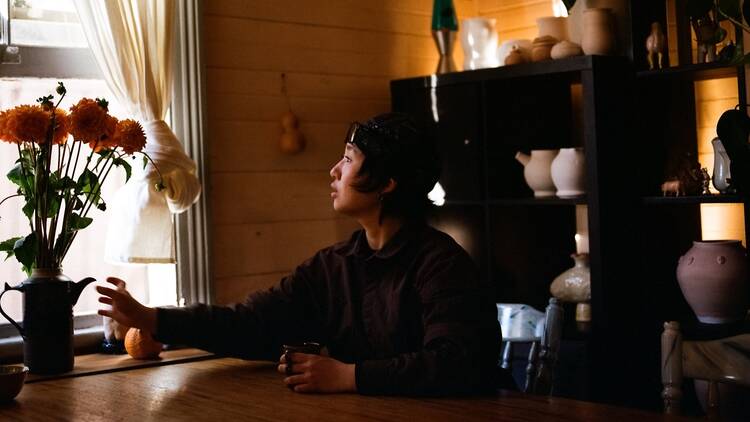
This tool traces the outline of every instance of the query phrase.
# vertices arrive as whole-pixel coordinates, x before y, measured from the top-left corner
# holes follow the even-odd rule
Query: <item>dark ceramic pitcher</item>
[[[0,298],[9,291],[16,290],[24,293],[23,327],[12,319],[0,308],[0,313],[17,328],[24,341],[24,362],[32,374],[54,374],[67,372],[73,369],[74,362],[73,345],[73,308],[84,288],[96,279],[86,278],[77,283],[73,282],[58,269],[34,269],[30,278],[12,288],[6,282],[4,291],[0,294]]]

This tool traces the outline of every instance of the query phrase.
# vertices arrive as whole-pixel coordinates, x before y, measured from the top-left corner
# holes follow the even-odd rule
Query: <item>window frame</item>
[[[201,34],[202,17],[200,0],[190,0],[177,3],[176,18],[174,81],[171,114],[173,129],[185,148],[187,155],[194,159],[198,165],[197,174],[203,187],[207,185],[206,149],[204,144],[205,112],[205,80],[202,61]],[[10,28],[9,0],[0,0],[0,77],[19,77],[101,79],[102,74],[90,49],[80,48],[26,46],[13,46]],[[204,191],[196,204],[184,213],[177,215],[174,220],[176,252],[177,301],[181,305],[201,302],[211,304],[213,297],[210,286],[210,275],[208,202]],[[101,342],[103,331],[101,316],[93,312],[74,316],[75,350],[90,350]],[[1,323],[0,328],[0,359],[22,355],[22,340],[15,327],[9,323]],[[8,48],[16,48],[12,58],[20,58],[20,62],[4,62]]]

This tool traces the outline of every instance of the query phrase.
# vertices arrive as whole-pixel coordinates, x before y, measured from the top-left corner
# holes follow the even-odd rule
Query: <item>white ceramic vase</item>
[[[585,178],[586,174],[585,169],[585,156],[582,148],[561,148],[557,156],[551,164],[551,177],[556,189],[556,195],[563,198],[580,196],[585,194]]]
[[[614,30],[614,18],[611,9],[605,8],[589,8],[584,11],[583,18],[583,31],[581,45],[583,52],[588,55],[610,55],[615,53],[616,49],[616,36]]]
[[[497,55],[498,41],[498,35],[495,27],[496,19],[474,17],[462,20],[461,33],[461,42],[464,54],[464,70],[469,70],[493,67],[497,67],[499,64]]]
[[[589,257],[587,253],[571,255],[575,263],[573,267],[565,271],[555,278],[553,282],[550,286],[550,292],[554,297],[563,301],[577,303],[576,316],[576,321],[581,322],[586,322],[591,320],[590,306],[591,292],[590,278]]]
[[[720,139],[717,137],[712,140],[712,144],[714,152],[714,165],[712,179],[714,187],[722,193],[726,193],[730,186],[727,179],[731,179],[730,168],[730,159]]]
[[[611,9],[614,16],[615,25],[613,29],[616,35],[617,53],[621,54],[626,51],[630,44],[630,0],[577,0],[575,4],[569,12],[568,21],[568,26],[569,40],[577,44],[581,45],[583,32],[583,11],[589,8],[607,8]]]
[[[534,197],[550,197],[555,195],[555,186],[551,177],[551,164],[553,160],[558,153],[558,150],[532,150],[530,156],[519,151],[514,158],[524,165],[524,177],[527,184],[534,192]]]
[[[538,37],[551,36],[555,38],[557,42],[569,40],[567,17],[562,17],[548,16],[546,17],[541,17],[536,19],[538,30]]]

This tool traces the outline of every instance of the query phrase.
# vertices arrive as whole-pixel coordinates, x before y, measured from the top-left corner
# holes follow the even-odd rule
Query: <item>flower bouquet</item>
[[[72,309],[85,286],[95,280],[89,277],[76,284],[60,273],[62,263],[78,233],[92,223],[91,209],[107,210],[100,189],[114,166],[123,168],[127,179],[131,176],[131,166],[127,158],[142,154],[144,167],[152,160],[142,151],[146,143],[145,133],[139,123],[131,119],[119,120],[109,114],[107,100],[83,98],[67,112],[58,106],[66,94],[66,87],[60,82],[56,89],[58,101],[51,95],[38,98],[35,105],[23,105],[0,112],[0,140],[17,146],[18,158],[6,177],[17,187],[16,193],[0,201],[0,205],[14,198],[22,198],[22,211],[29,223],[29,233],[0,242],[0,251],[16,258],[30,278],[13,288],[6,283],[1,296],[11,290],[24,292],[24,327],[14,322],[0,307],[0,312],[18,329],[24,339],[24,360],[32,373],[57,373],[69,371],[73,366],[72,334],[73,330]],[[156,190],[163,189],[160,181]]]
[[[150,159],[142,150],[147,140],[140,123],[130,119],[120,120],[108,114],[108,102],[104,99],[82,99],[67,112],[57,107],[67,93],[61,81],[56,90],[60,97],[55,104],[53,95],[37,98],[37,105],[23,105],[0,112],[0,140],[17,145],[18,158],[15,165],[7,174],[7,178],[18,187],[16,194],[3,199],[0,204],[12,198],[22,197],[25,203],[21,209],[29,221],[30,233],[25,236],[11,238],[0,243],[0,252],[5,252],[8,258],[14,256],[22,265],[28,275],[32,268],[59,268],[79,231],[89,226],[93,220],[89,215],[93,207],[102,211],[106,210],[106,204],[101,196],[101,188],[114,166],[125,169],[126,180],[130,178],[131,166],[124,157],[142,154],[144,167]],[[82,154],[84,143],[91,149]]]

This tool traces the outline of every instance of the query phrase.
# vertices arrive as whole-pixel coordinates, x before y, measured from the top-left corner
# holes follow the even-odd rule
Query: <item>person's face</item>
[[[365,193],[357,191],[352,185],[358,180],[358,173],[364,160],[365,156],[355,145],[347,143],[341,160],[332,167],[330,174],[333,179],[331,185],[332,191],[331,196],[333,199],[333,206],[336,211],[349,216],[360,217],[372,213],[379,211],[378,192],[373,192]]]

